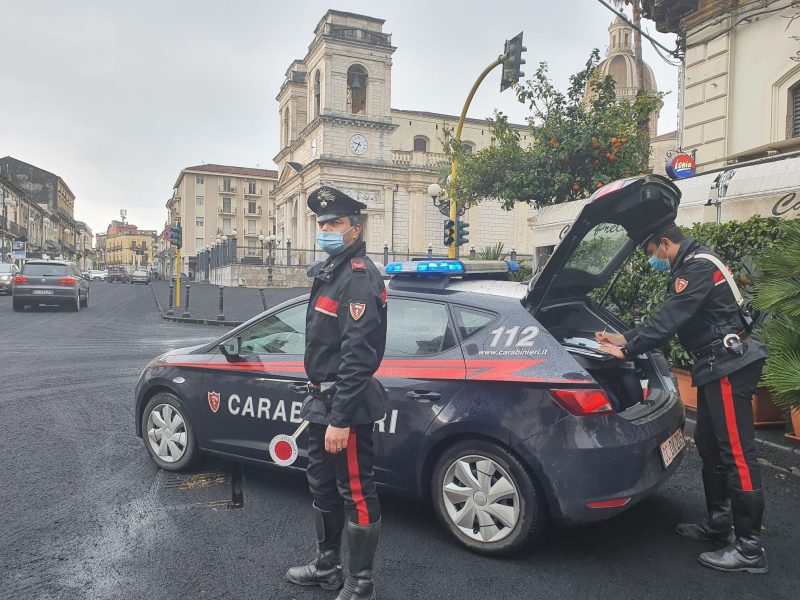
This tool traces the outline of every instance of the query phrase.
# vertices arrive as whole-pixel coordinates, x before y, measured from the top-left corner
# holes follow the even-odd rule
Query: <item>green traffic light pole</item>
[[[499,56],[498,58],[485,68],[473,85],[464,105],[455,132],[455,140],[460,143],[462,130],[470,104],[478,88],[487,75],[496,67],[500,65],[509,58],[509,54],[506,53]],[[457,161],[455,155],[451,161],[451,167],[450,188],[449,192],[450,198],[450,211],[449,218],[456,223],[456,229],[458,221],[456,192]],[[454,243],[450,245],[448,254],[449,258],[456,258],[456,239]]]

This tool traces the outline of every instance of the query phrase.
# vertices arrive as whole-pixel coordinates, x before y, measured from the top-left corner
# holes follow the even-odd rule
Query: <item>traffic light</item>
[[[179,249],[182,248],[182,226],[178,225],[174,227],[175,233],[174,245]]]
[[[443,223],[443,244],[448,247],[453,245],[455,241],[455,222],[451,219],[445,219]]]
[[[456,245],[461,246],[469,243],[469,223],[462,221],[458,221],[456,231]]]
[[[501,92],[517,83],[525,75],[520,69],[521,65],[526,63],[521,54],[527,50],[522,44],[523,32],[505,42],[504,54],[508,57],[502,62],[501,87]]]

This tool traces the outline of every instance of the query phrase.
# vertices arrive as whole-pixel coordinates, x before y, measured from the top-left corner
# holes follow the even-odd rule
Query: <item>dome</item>
[[[606,58],[598,64],[596,72],[603,76],[611,76],[616,84],[616,94],[618,98],[632,99],[636,97],[639,85],[633,42],[634,28],[618,16],[609,27],[609,44]],[[658,92],[653,70],[647,63],[643,63],[644,90]],[[658,113],[654,113],[651,125],[651,135],[655,135],[655,123],[658,117]],[[590,98],[592,93],[590,85],[588,83],[584,95],[586,99]]]

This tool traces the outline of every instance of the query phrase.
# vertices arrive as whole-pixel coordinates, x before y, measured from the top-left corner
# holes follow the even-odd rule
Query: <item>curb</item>
[[[161,305],[154,286],[150,286],[157,308],[162,319],[174,322],[205,325],[213,325],[233,327],[241,325],[244,321],[213,320],[188,317],[172,316],[166,315]]]

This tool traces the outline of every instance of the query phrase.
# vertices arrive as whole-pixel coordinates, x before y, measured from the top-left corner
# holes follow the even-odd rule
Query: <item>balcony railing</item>
[[[448,155],[443,153],[405,151],[401,150],[394,150],[392,156],[392,162],[396,165],[410,167],[415,167],[427,170],[437,170],[442,163],[447,163],[450,159]]]
[[[235,186],[228,186],[220,185],[219,188],[219,192],[221,193],[225,193],[236,194],[237,192],[237,187]]]
[[[247,196],[261,196],[262,194],[262,188],[258,187],[254,187],[252,188],[248,186],[245,186],[244,190],[244,194]]]
[[[249,231],[244,233],[245,238],[246,237],[257,237],[262,234],[262,233],[261,229],[257,231]]]
[[[245,216],[255,216],[262,215],[262,207],[258,206],[253,213],[252,211],[251,213],[250,207],[246,207],[245,212]]]
[[[218,209],[218,213],[221,214],[225,214],[234,215],[235,213],[235,207],[233,206],[227,207],[223,206],[219,206]]]

